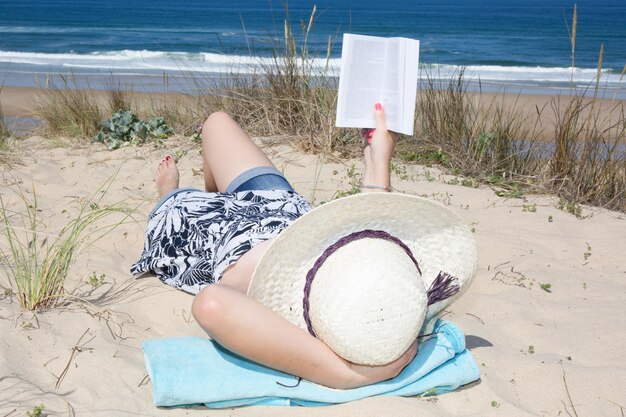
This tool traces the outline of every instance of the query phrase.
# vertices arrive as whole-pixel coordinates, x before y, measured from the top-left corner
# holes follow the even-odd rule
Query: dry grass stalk
[[[1,103],[0,104],[0,150],[4,149],[6,145],[7,139],[11,137],[12,134],[7,124]],[[0,95],[2,92],[2,86],[0,86]]]
[[[96,134],[99,129],[102,118],[102,109],[97,99],[91,91],[78,88],[78,82],[72,74],[65,76],[61,75],[62,87],[57,87],[48,82],[45,87],[40,87],[44,93],[43,98],[36,100],[33,110],[34,116],[45,122],[45,128],[50,135],[88,138]]]
[[[612,101],[608,109],[601,109],[600,86],[604,53],[604,47],[602,43],[600,50],[593,96],[589,100],[585,99],[586,90],[575,95],[570,89],[570,97],[565,99],[558,97],[552,100],[552,108],[554,113],[555,141],[555,153],[550,163],[552,175],[550,191],[555,192],[569,202],[593,204],[622,211],[626,210],[626,120],[623,102]],[[572,45],[572,68],[574,55],[576,26],[576,4],[575,6],[571,35]],[[563,106],[562,100],[568,100]]]
[[[125,82],[123,82],[111,75],[105,82],[108,106],[106,113],[109,114],[113,114],[118,111],[130,111],[134,110],[132,95],[133,87]]]
[[[59,388],[63,380],[70,368],[71,363],[76,354],[86,350],[93,350],[93,348],[86,348],[85,345],[93,340],[95,336],[88,340],[82,343],[82,339],[89,333],[90,329],[88,328],[81,336],[76,343],[71,349],[70,357],[66,365],[57,379],[54,389],[58,389]]]
[[[571,49],[571,70],[570,87],[570,91],[573,91],[574,81],[575,57],[576,34],[577,30],[577,5],[575,2],[574,5],[571,30],[567,22],[567,20],[565,21],[567,28],[570,41]]]

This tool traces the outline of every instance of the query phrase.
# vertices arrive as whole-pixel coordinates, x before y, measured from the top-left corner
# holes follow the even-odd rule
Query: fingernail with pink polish
[[[378,111],[382,110],[382,106],[381,103],[376,103],[375,105],[375,109]]]

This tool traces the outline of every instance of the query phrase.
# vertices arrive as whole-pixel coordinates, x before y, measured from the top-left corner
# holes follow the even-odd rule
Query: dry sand
[[[152,405],[152,386],[146,376],[140,344],[144,339],[204,334],[190,315],[191,296],[167,287],[154,277],[134,280],[127,270],[141,252],[147,214],[157,199],[152,179],[158,159],[166,153],[186,152],[180,161],[181,185],[202,187],[198,148],[182,140],[167,140],[167,149],[127,148],[109,152],[102,145],[49,147],[47,139],[34,137],[20,142],[20,163],[1,167],[1,194],[12,208],[19,209],[12,191],[20,187],[30,195],[34,185],[46,233],[55,234],[76,210],[79,199],[87,196],[117,172],[106,200],[121,201],[138,208],[135,222],[121,226],[94,245],[80,251],[65,286],[83,297],[63,307],[40,313],[21,312],[15,297],[0,295],[0,416],[23,416],[37,404],[44,404],[50,416],[278,416],[282,415],[327,416],[351,415],[370,416],[623,416],[626,409],[626,350],[626,215],[585,206],[582,220],[556,208],[556,198],[531,196],[525,200],[499,198],[491,188],[471,188],[445,183],[452,179],[431,168],[406,165],[406,171],[394,174],[394,187],[400,192],[422,195],[447,205],[474,229],[479,251],[479,267],[474,282],[465,295],[444,314],[466,332],[469,347],[481,369],[481,380],[460,390],[433,398],[373,398],[342,405],[317,408],[252,407],[213,411],[205,409],[159,409]],[[350,189],[347,171],[353,161],[333,163],[285,147],[268,149],[277,166],[291,179],[296,189],[317,204],[332,197],[336,191]],[[93,273],[105,275],[104,284],[90,293],[86,279]],[[6,274],[0,269],[0,282],[6,286]],[[551,284],[550,292],[542,290],[540,284]]]

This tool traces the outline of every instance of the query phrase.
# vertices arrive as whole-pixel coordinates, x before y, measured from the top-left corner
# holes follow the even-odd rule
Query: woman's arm
[[[374,131],[369,143],[364,149],[364,160],[365,166],[362,192],[385,191],[391,191],[390,174],[391,157],[398,137],[396,133],[388,131],[386,123],[385,114],[381,104],[376,103],[374,113],[377,127]]]
[[[371,367],[353,364],[341,358],[322,342],[243,293],[225,284],[214,284],[203,289],[194,299],[192,310],[197,321],[214,340],[233,352],[263,365],[333,388],[351,388],[370,384],[394,377],[414,358],[417,348],[416,342],[397,360],[387,365]]]

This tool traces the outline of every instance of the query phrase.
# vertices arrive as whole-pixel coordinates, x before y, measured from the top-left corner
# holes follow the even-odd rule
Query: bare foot
[[[174,161],[168,154],[159,164],[156,174],[155,179],[156,184],[159,195],[159,197],[162,197],[171,191],[179,188],[179,172]]]

